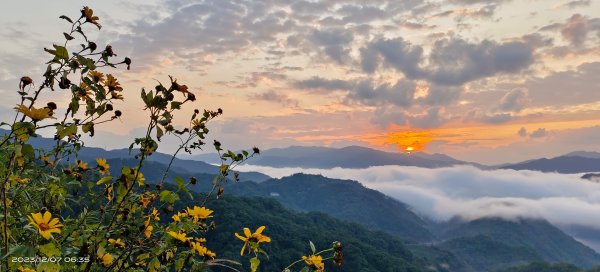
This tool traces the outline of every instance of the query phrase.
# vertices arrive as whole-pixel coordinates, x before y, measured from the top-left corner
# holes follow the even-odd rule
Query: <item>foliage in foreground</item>
[[[146,133],[135,139],[129,148],[136,160],[135,164],[117,169],[109,164],[105,158],[98,158],[93,162],[78,160],[72,162],[67,159],[76,155],[83,145],[82,134],[94,137],[95,127],[123,118],[123,111],[116,109],[123,99],[124,88],[113,74],[100,72],[101,69],[125,66],[129,69],[132,62],[128,57],[115,61],[117,55],[111,46],[100,47],[86,36],[84,28],[91,25],[100,29],[99,19],[90,8],[84,7],[79,18],[75,21],[66,16],[59,17],[70,24],[70,30],[63,33],[64,43],[43,49],[52,56],[40,81],[24,75],[20,80],[18,93],[21,99],[16,106],[14,119],[0,124],[11,131],[0,140],[0,225],[2,244],[0,251],[4,268],[10,271],[159,271],[167,269],[173,271],[200,271],[217,266],[236,270],[240,264],[220,257],[219,246],[209,247],[208,237],[218,231],[215,227],[218,215],[207,203],[214,196],[221,197],[223,192],[221,184],[229,177],[238,180],[238,173],[233,171],[236,166],[259,153],[258,147],[236,153],[224,150],[218,141],[214,141],[213,146],[221,156],[221,165],[209,191],[199,195],[184,207],[176,206],[183,196],[193,197],[187,186],[197,183],[195,179],[175,178],[176,188],[166,189],[167,177],[175,157],[180,151],[191,152],[206,145],[203,140],[208,132],[207,123],[222,114],[222,110],[194,110],[183,126],[175,122],[175,115],[197,99],[194,94],[172,77],[166,86],[159,82],[151,91],[142,89],[140,94],[148,117]],[[249,265],[250,271],[257,271],[261,262],[260,256],[269,256],[260,246],[271,241],[266,225],[243,228],[235,236],[243,255],[250,255]],[[159,180],[147,180],[143,173],[145,162],[157,149],[162,138],[169,136],[177,138],[182,142]],[[330,248],[318,252],[310,241],[310,252],[283,270],[323,271],[325,260],[332,260],[339,266],[342,261],[341,243],[335,241]],[[54,133],[55,145],[51,150],[36,150],[27,142],[44,130]],[[65,95],[70,96],[64,106],[53,100]]]

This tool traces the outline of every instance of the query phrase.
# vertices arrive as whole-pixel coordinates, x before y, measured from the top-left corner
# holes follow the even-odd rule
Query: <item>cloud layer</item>
[[[501,217],[506,219],[525,218],[543,218],[556,225],[577,225],[600,229],[600,188],[600,184],[580,179],[578,175],[569,175],[528,171],[500,170],[486,171],[467,166],[458,166],[449,168],[429,169],[399,166],[381,166],[362,169],[344,169],[340,168],[326,169],[276,168],[245,165],[238,169],[259,171],[275,177],[280,177],[299,172],[324,175],[333,178],[358,180],[365,186],[382,192],[412,206],[415,211],[436,220],[446,220],[458,216],[469,220],[487,217]]]

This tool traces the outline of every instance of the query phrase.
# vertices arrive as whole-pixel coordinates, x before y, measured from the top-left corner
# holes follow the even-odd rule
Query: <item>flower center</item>
[[[38,224],[39,229],[42,231],[46,231],[50,229],[50,226],[46,223],[42,223]]]

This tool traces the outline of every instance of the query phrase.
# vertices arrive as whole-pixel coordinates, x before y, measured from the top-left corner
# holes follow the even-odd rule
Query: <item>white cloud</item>
[[[243,165],[237,170],[246,171],[259,171],[274,177],[281,177],[300,172],[322,175],[333,178],[358,180],[365,186],[382,192],[412,206],[416,212],[437,220],[446,220],[458,215],[468,220],[487,217],[501,217],[506,219],[527,218],[543,218],[557,225],[577,225],[600,229],[600,188],[600,184],[580,179],[578,175],[570,175],[529,171],[501,170],[486,171],[468,166],[459,166],[448,168],[430,169],[399,166],[381,166],[362,169],[345,169],[341,168],[325,169],[276,168],[248,165]]]

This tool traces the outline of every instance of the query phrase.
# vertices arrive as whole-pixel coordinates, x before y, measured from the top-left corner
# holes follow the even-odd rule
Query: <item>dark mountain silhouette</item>
[[[549,159],[545,158],[527,161],[519,163],[506,165],[499,168],[503,169],[526,170],[531,170],[545,172],[553,172],[569,174],[577,173],[596,172],[600,172],[600,158],[595,158],[588,155],[584,157],[580,156],[582,153],[575,153],[575,155],[565,155]]]
[[[457,160],[446,155],[440,154],[430,154],[419,152],[414,152],[410,154],[404,153],[392,153],[359,146],[350,146],[341,148],[293,146],[285,148],[275,148],[266,150],[261,152],[261,156],[251,161],[249,164],[276,167],[289,167],[320,168],[324,169],[337,167],[350,168],[364,168],[372,166],[394,165],[413,166],[431,168],[445,167],[455,165],[470,164],[482,167],[484,166]],[[191,157],[194,159],[210,162],[218,160],[217,154],[203,154]]]
[[[113,163],[120,160],[127,160],[132,159],[137,152],[135,148],[130,153],[127,148],[111,150],[106,150],[101,148],[84,146],[80,151],[77,158],[72,157],[67,160],[72,161],[78,159],[89,162],[93,162],[97,158],[101,158],[112,159]],[[219,167],[201,161],[193,160],[187,160],[175,158],[173,162],[173,167],[177,169],[177,173],[188,176],[195,174],[209,174],[213,175],[219,172]],[[155,169],[148,169],[152,171],[160,172],[166,168],[170,161],[172,156],[167,154],[156,152],[148,158],[148,162],[157,162],[153,165],[159,168]],[[51,150],[56,144],[55,140],[37,136],[39,137],[31,137],[28,143],[37,149]],[[244,180],[249,180],[261,182],[270,178],[268,175],[256,172],[240,172],[240,177]],[[129,161],[128,166],[135,166],[135,161]],[[0,135],[4,135],[8,131],[0,129]]]

